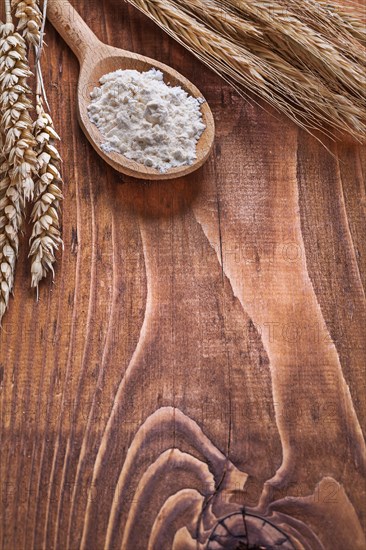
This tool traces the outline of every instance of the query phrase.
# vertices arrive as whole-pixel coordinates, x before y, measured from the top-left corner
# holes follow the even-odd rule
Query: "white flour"
[[[180,87],[170,87],[163,82],[163,73],[155,68],[145,72],[139,72],[135,70],[120,70],[104,75],[100,80],[101,87],[95,87],[91,94],[91,102],[88,108],[89,118],[99,129],[105,140],[101,147],[107,152],[114,151],[122,154],[128,158],[163,172],[173,167],[192,164],[196,158],[196,144],[205,127],[200,109],[202,100],[190,96]]]

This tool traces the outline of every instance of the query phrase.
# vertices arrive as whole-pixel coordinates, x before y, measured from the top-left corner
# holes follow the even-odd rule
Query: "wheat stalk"
[[[54,274],[53,267],[55,260],[55,252],[62,243],[59,218],[60,202],[62,198],[60,187],[62,182],[59,170],[60,158],[55,142],[60,139],[54,129],[52,118],[44,111],[41,95],[40,79],[38,80],[37,101],[37,118],[34,124],[34,134],[37,141],[37,155],[39,170],[39,175],[35,184],[35,203],[32,211],[31,218],[33,225],[33,229],[30,241],[30,250],[32,279],[31,283],[32,287],[37,288],[42,278],[50,271]]]
[[[284,112],[294,121],[311,132],[317,130],[332,136],[338,131],[346,132],[362,142],[366,138],[366,94],[365,61],[366,30],[361,21],[349,11],[338,6],[312,0],[203,0],[128,0],[133,5],[152,19],[171,36],[231,84],[244,96],[250,91],[259,95],[278,110]]]

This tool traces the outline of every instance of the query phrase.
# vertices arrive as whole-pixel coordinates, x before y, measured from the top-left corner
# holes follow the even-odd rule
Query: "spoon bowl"
[[[162,71],[165,84],[173,86],[180,86],[190,95],[196,98],[204,99],[199,90],[187,79],[172,68],[156,60],[102,43],[94,34],[69,3],[64,0],[48,0],[48,18],[78,57],[80,65],[80,72],[78,86],[78,99],[77,103],[79,123],[89,141],[98,154],[110,165],[119,172],[134,177],[148,180],[177,178],[186,175],[202,166],[209,156],[214,140],[214,120],[208,104],[205,100],[201,106],[202,119],[206,127],[199,139],[196,146],[196,160],[191,164],[172,168],[162,172],[129,159],[120,153],[104,151],[101,146],[104,139],[98,128],[89,118],[87,110],[91,100],[90,93],[95,87],[100,85],[99,80],[103,75],[121,69],[132,69],[142,72],[155,68]]]

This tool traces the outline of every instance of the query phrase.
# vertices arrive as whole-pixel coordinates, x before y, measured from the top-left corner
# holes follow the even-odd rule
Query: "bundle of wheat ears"
[[[6,21],[0,25],[0,225],[0,322],[8,306],[10,296],[13,290],[16,259],[18,255],[20,231],[28,202],[34,203],[31,215],[32,232],[30,240],[30,255],[31,286],[38,290],[39,283],[53,268],[56,250],[62,244],[60,231],[59,212],[62,195],[60,190],[61,178],[58,167],[60,160],[55,144],[59,139],[54,129],[51,117],[45,112],[42,95],[42,79],[40,67],[44,17],[37,0],[5,0]],[[29,61],[32,57],[34,61],[35,89],[33,94],[30,84],[32,74]],[[32,120],[31,115],[34,105],[36,109],[36,120]]]
[[[365,8],[348,2],[347,7],[338,5],[333,1],[293,0],[127,0],[149,17],[171,36],[232,85],[245,96],[250,90],[313,134],[316,130],[331,137],[340,131],[350,134],[357,140],[364,141],[366,136],[366,45]]]

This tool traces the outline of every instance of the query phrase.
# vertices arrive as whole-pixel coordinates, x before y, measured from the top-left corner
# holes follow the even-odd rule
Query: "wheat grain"
[[[39,174],[35,184],[35,201],[31,216],[33,227],[30,243],[31,271],[32,277],[31,286],[38,289],[39,282],[51,271],[54,275],[53,265],[56,251],[62,243],[60,228],[59,212],[62,195],[60,188],[62,182],[59,170],[60,156],[54,143],[60,139],[55,131],[51,117],[44,110],[40,93],[40,84],[37,95],[37,118],[34,124],[34,133],[37,143],[37,157],[39,169]]]
[[[42,13],[40,9],[38,0],[12,0],[11,4],[16,18],[18,20],[16,29],[23,37],[29,45],[38,46],[40,41],[40,30],[42,22]]]
[[[313,0],[277,0],[189,0],[129,0],[129,2],[152,19],[171,36],[231,84],[244,96],[250,91],[259,95],[278,110],[285,113],[298,124],[310,131],[318,130],[333,136],[337,131],[346,132],[361,141],[365,141],[366,127],[365,28],[359,20],[340,8],[335,4],[330,7],[324,2],[320,3]]]

